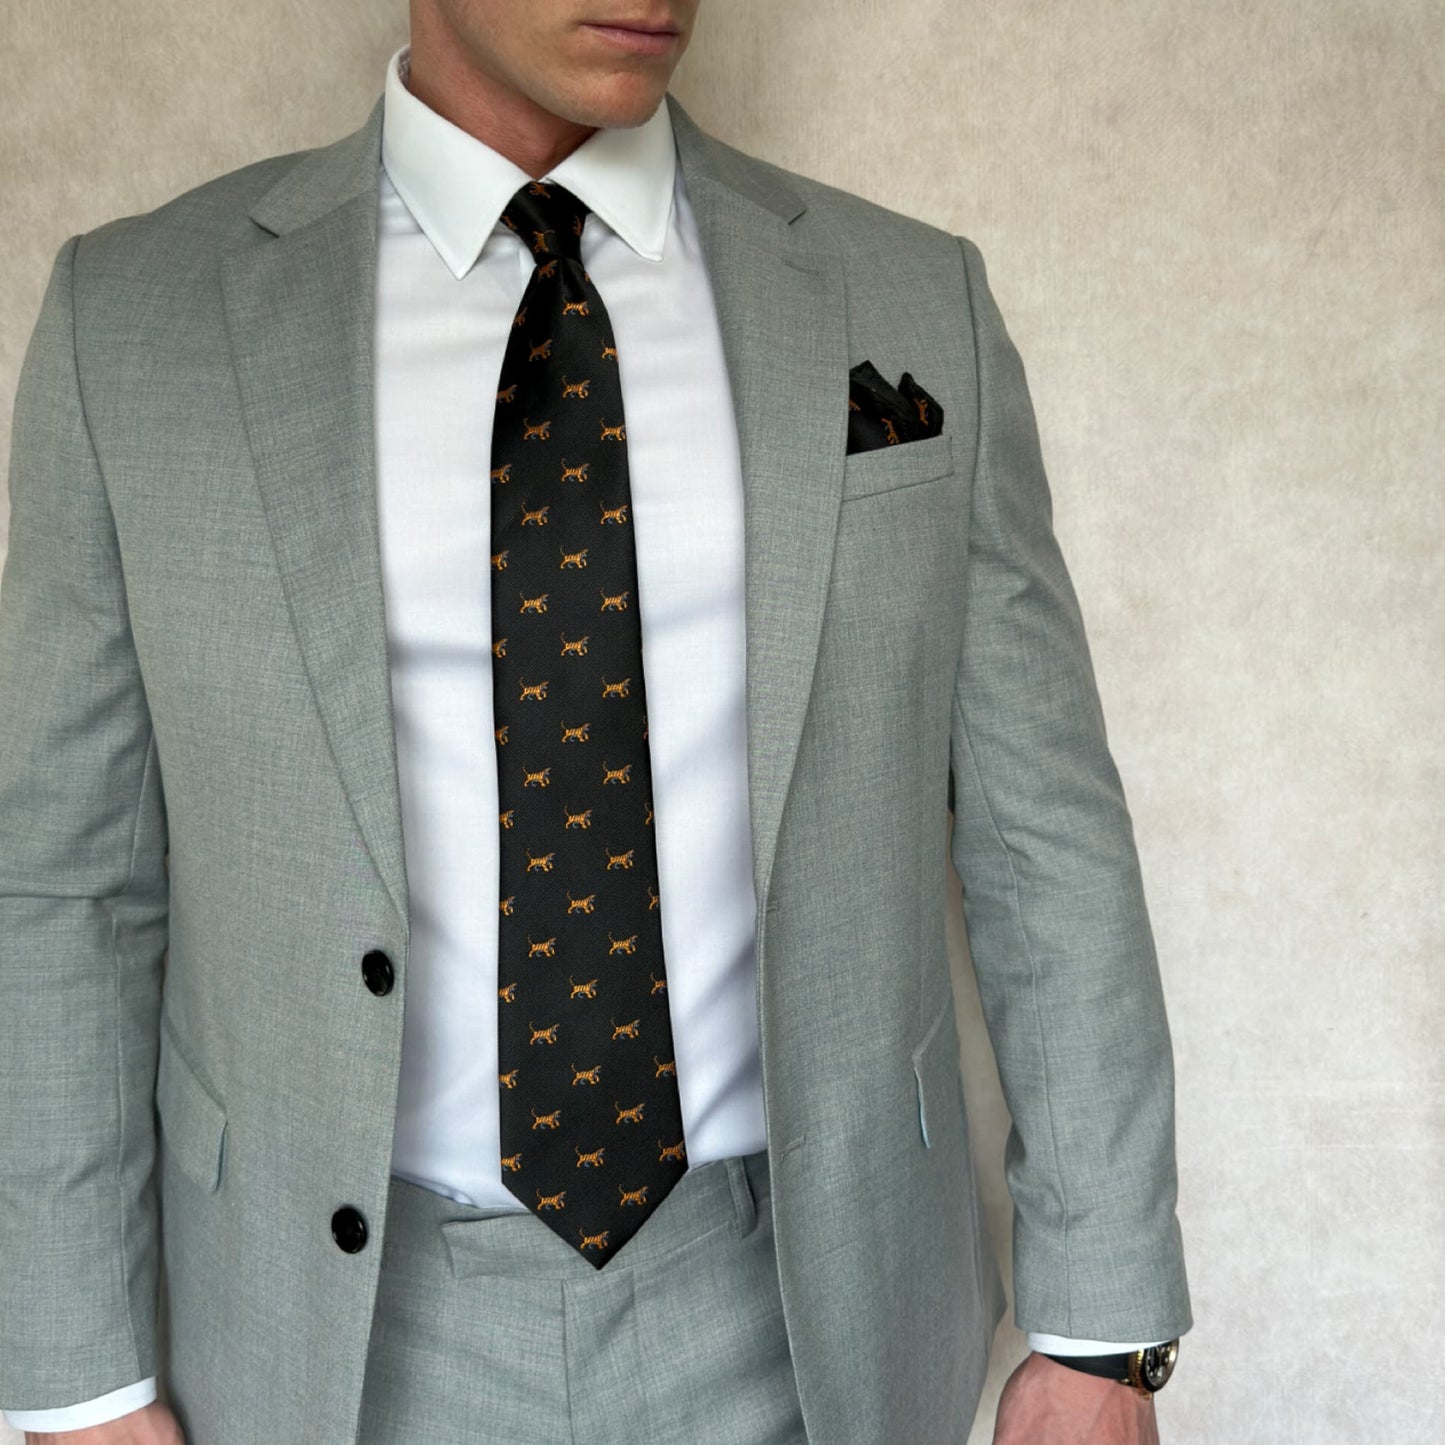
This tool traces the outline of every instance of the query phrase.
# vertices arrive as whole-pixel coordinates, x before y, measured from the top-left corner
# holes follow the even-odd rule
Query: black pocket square
[[[942,432],[943,409],[906,371],[895,389],[866,358],[849,369],[848,429],[847,454],[919,440]]]

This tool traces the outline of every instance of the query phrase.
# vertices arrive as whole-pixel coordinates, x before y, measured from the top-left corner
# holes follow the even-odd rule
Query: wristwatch
[[[1174,1369],[1178,1357],[1179,1339],[1174,1339],[1165,1343],[1126,1353],[1084,1356],[1050,1354],[1045,1356],[1061,1365],[1098,1377],[1117,1381],[1145,1394],[1153,1395],[1167,1383]]]

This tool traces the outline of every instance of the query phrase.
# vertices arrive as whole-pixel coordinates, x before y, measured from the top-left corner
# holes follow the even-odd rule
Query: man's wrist
[[[1126,1385],[1140,1394],[1151,1396],[1169,1382],[1178,1359],[1179,1341],[1174,1339],[1161,1344],[1144,1346],[1129,1351],[1094,1354],[1071,1353],[1059,1354],[1040,1352],[1044,1358],[1073,1372]]]
[[[55,1433],[84,1429],[107,1423],[153,1403],[157,1397],[157,1383],[154,1376],[100,1396],[65,1407],[36,1410],[3,1411],[6,1422],[15,1430],[39,1433]]]

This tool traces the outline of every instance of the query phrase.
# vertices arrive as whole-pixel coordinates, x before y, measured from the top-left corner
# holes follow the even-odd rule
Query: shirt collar
[[[439,255],[458,280],[469,271],[514,193],[532,178],[515,163],[432,110],[406,88],[404,78],[409,61],[409,44],[394,53],[387,67],[383,106],[382,162],[393,185]],[[648,120],[635,128],[600,128],[545,176],[570,190],[642,257],[661,261],[674,197],[676,154],[670,113],[664,100]]]

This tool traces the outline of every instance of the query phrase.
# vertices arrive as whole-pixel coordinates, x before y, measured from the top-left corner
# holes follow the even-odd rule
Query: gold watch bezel
[[[1179,1343],[1177,1338],[1163,1344],[1132,1352],[1128,1357],[1128,1383],[1136,1390],[1151,1396],[1159,1391],[1169,1380],[1177,1363]]]

